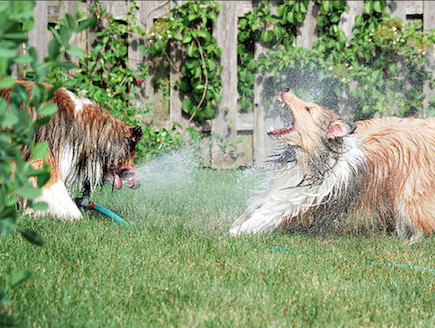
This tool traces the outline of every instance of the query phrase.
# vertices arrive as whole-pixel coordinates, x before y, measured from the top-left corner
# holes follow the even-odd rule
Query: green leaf
[[[272,31],[268,30],[264,30],[266,31],[263,31],[262,36],[263,41],[267,43],[271,41],[273,36],[273,35]]]
[[[190,43],[192,41],[192,37],[191,33],[187,33],[183,36],[182,43]]]
[[[9,302],[9,298],[8,296],[2,288],[0,286],[0,306],[4,306],[8,304]],[[1,320],[0,322],[1,324]]]
[[[84,50],[78,47],[72,46],[71,46],[66,49],[66,51],[67,53],[73,56],[78,57],[83,57],[85,53]]]
[[[60,40],[59,40],[64,47],[68,47],[69,43],[69,40],[71,36],[71,31],[65,26],[61,26],[59,30]]]
[[[49,103],[38,109],[38,113],[42,115],[51,115],[57,112],[58,108],[57,105],[53,104],[54,103]]]
[[[44,211],[48,209],[48,204],[45,202],[37,202],[39,203],[35,203],[30,207],[36,211]]]
[[[28,64],[32,62],[33,58],[29,55],[21,55],[14,59],[14,62],[17,64]]]
[[[26,33],[16,32],[18,33],[8,33],[3,36],[5,40],[6,39],[9,40],[13,40],[17,42],[22,43],[28,40],[28,37]]]
[[[208,15],[209,18],[211,18],[209,19],[213,21],[213,23],[216,23],[217,19],[217,14],[214,12],[210,12]]]
[[[11,58],[15,57],[17,52],[16,49],[0,48],[0,57]]]
[[[163,54],[163,53],[165,50],[165,43],[161,40],[159,40],[150,47],[150,51],[152,55],[158,55]]]
[[[26,187],[23,187],[16,189],[16,193],[20,196],[26,199],[32,200],[40,196],[40,192],[39,188],[37,188],[29,186],[24,186]]]
[[[12,288],[13,288],[17,287],[25,282],[31,275],[30,271],[26,270],[17,273],[13,275],[10,281],[10,284]]]
[[[41,142],[31,148],[31,155],[32,159],[43,159],[47,157],[48,153],[48,142]]]
[[[79,32],[85,29],[95,25],[97,21],[96,17],[92,17],[82,21],[81,20],[78,24],[78,27],[76,32]]]
[[[48,44],[48,51],[50,59],[54,60],[60,53],[60,43],[54,38],[50,40]]]
[[[72,30],[76,30],[76,23],[73,17],[68,13],[66,13],[66,20],[70,29]]]
[[[12,87],[15,83],[16,81],[14,77],[10,76],[6,76],[0,80],[0,89],[6,89]]]
[[[203,28],[199,30],[198,31],[198,36],[199,36],[204,39],[208,39],[210,36],[210,35],[209,31]]]
[[[0,126],[7,127],[16,125],[18,123],[19,119],[18,115],[17,115],[14,113],[7,113],[2,121],[0,121]]]
[[[186,52],[189,57],[194,57],[194,55],[196,51],[197,47],[195,45],[191,44],[190,43],[187,47]]]
[[[25,239],[26,239],[33,244],[39,246],[43,246],[44,244],[44,242],[41,236],[35,232],[29,229],[25,228],[19,228],[18,230]],[[37,204],[47,204],[42,202],[41,202]],[[36,209],[33,205],[32,207],[35,209]]]
[[[33,28],[34,24],[34,18],[32,17],[28,19],[24,22],[23,26],[23,30],[24,32],[28,32]]]
[[[374,11],[378,12],[379,13],[383,12],[382,11],[382,2],[380,1],[374,1],[373,3],[373,7]]]
[[[189,113],[188,114],[192,112],[193,103],[192,102],[190,99],[184,99],[182,103],[182,108],[185,113]]]
[[[368,14],[370,14],[372,11],[373,5],[373,1],[365,1],[364,4],[364,11]]]

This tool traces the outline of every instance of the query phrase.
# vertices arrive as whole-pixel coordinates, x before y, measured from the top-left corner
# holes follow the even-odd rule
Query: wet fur
[[[271,159],[274,173],[268,189],[250,205],[231,227],[230,234],[235,235],[250,233],[270,232],[300,225],[319,228],[344,228],[344,222],[351,222],[350,229],[373,228],[389,231],[395,230],[400,237],[415,238],[435,230],[435,129],[434,120],[387,118],[367,120],[348,125],[345,134],[341,129],[347,125],[333,112],[315,104],[306,103],[295,97],[283,100],[291,107],[297,125],[292,132],[278,137],[283,143],[280,150]],[[308,106],[312,109],[310,117],[303,112],[304,106]],[[331,136],[331,130],[333,134],[338,131],[339,136]],[[352,126],[356,126],[355,132]]]
[[[132,127],[110,115],[104,108],[97,103],[74,95],[71,91],[60,89],[55,92],[52,102],[58,106],[58,111],[53,115],[48,123],[38,128],[34,136],[35,143],[45,141],[49,143],[50,155],[46,160],[51,166],[51,178],[43,188],[41,199],[49,203],[48,214],[68,219],[77,219],[81,218],[80,212],[66,193],[71,188],[88,188],[92,191],[109,177],[127,167],[133,167],[133,159],[136,144],[142,138],[142,130],[138,127]],[[30,96],[34,84],[30,82],[20,81],[18,83],[27,89]],[[1,96],[8,101],[11,89],[1,90]],[[32,166],[39,168],[43,166],[43,160],[32,160]],[[37,116],[34,108],[26,108],[33,118]],[[25,158],[29,159],[29,149],[24,147],[23,151]],[[56,202],[50,198],[59,198]],[[56,207],[65,207],[60,210]]]

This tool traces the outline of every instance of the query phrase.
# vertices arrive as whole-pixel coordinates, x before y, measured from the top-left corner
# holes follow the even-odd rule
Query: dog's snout
[[[287,87],[283,89],[281,93],[281,98],[282,100],[285,95],[286,94],[290,92],[290,88]]]
[[[123,182],[125,182],[129,188],[136,189],[140,187],[140,178],[136,171],[134,169],[130,168],[125,168],[127,169],[123,169],[120,173],[120,176]]]

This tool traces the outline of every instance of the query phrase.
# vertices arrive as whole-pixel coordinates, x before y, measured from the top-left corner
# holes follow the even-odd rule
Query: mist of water
[[[137,168],[137,171],[140,176],[141,184],[146,187],[148,185],[158,186],[166,188],[179,187],[193,182],[193,173],[200,165],[201,160],[193,148],[185,147],[161,155]]]

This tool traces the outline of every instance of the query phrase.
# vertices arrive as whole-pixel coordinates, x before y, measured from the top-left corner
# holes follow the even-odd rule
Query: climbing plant
[[[181,80],[175,82],[183,93],[182,109],[190,118],[201,122],[214,116],[216,105],[220,103],[222,86],[219,74],[223,69],[219,62],[222,50],[217,46],[217,42],[212,33],[213,26],[216,22],[220,7],[219,3],[215,1],[184,1],[182,5],[171,9],[169,15],[160,18],[150,32],[150,39],[151,43],[150,52],[155,55],[165,54],[168,59],[181,76]],[[173,45],[177,42],[185,53],[185,57],[177,68],[167,52],[170,41]]]
[[[98,102],[116,117],[121,119],[129,124],[142,125],[144,133],[144,140],[137,145],[137,156],[138,160],[144,160],[164,150],[173,148],[181,144],[181,137],[175,126],[169,129],[156,129],[152,123],[145,125],[145,115],[151,113],[154,108],[145,105],[140,93],[141,85],[148,75],[148,67],[139,64],[135,70],[129,64],[128,51],[130,35],[145,39],[145,31],[136,22],[136,13],[138,6],[135,1],[130,2],[126,17],[115,19],[110,13],[105,10],[99,1],[95,1],[89,8],[91,14],[96,20],[92,36],[95,40],[92,48],[79,60],[77,70],[73,73],[66,67],[54,67],[49,74],[49,82],[60,82],[64,87],[75,90],[79,90],[86,96]],[[55,33],[68,24],[68,20],[62,19],[51,29]],[[142,44],[140,48],[144,57],[148,52],[148,47]]]
[[[372,117],[375,113],[394,115],[413,115],[422,108],[422,102],[424,98],[423,85],[425,81],[433,82],[432,73],[426,69],[425,53],[433,49],[434,31],[421,31],[418,26],[412,25],[405,26],[399,19],[389,17],[386,1],[365,1],[363,13],[355,18],[355,25],[352,38],[348,39],[338,24],[347,10],[347,4],[343,1],[315,1],[313,5],[317,23],[315,41],[311,50],[296,46],[295,37],[300,25],[305,19],[308,5],[308,1],[278,1],[277,14],[271,14],[271,5],[269,1],[263,1],[241,19],[239,25],[239,90],[241,109],[246,111],[252,104],[252,90],[256,73],[267,72],[275,77],[277,81],[285,80],[287,85],[318,102],[349,114],[355,119]],[[254,58],[255,44],[260,41],[267,50],[265,55]]]

